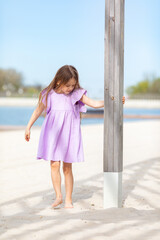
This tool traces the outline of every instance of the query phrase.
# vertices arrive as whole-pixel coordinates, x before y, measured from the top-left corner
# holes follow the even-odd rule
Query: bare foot
[[[52,208],[59,206],[58,205],[63,203],[63,202],[62,198],[58,198],[60,199],[56,199],[52,205]]]
[[[65,203],[65,208],[74,208],[72,203]]]

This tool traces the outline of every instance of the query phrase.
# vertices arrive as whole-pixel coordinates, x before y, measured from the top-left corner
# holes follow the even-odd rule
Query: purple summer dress
[[[83,146],[81,133],[80,118],[80,112],[86,112],[87,110],[84,103],[83,104],[80,100],[83,95],[87,93],[87,90],[83,89],[84,88],[75,89],[75,90],[69,94],[64,94],[56,93],[53,88],[49,93],[47,100],[47,105],[46,116],[43,122],[40,135],[39,142],[38,146],[37,159],[40,159],[56,161],[61,161],[69,163],[79,162],[83,162],[84,160]],[[45,104],[45,97],[44,97],[42,101]],[[46,96],[44,90],[42,96]]]

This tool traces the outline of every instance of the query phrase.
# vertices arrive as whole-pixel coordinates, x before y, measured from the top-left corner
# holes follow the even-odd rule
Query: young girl
[[[87,90],[80,87],[78,73],[75,67],[68,65],[63,65],[57,72],[54,78],[48,86],[40,92],[38,104],[37,108],[34,111],[29,121],[25,131],[25,138],[28,142],[30,138],[30,129],[33,124],[44,111],[47,113],[41,128],[37,155],[37,159],[43,159],[50,162],[52,183],[56,194],[56,198],[52,205],[53,208],[57,206],[63,202],[61,190],[61,185],[60,164],[63,160],[63,171],[65,179],[65,188],[66,192],[65,203],[65,208],[73,208],[72,199],[73,184],[72,163],[84,161],[84,157],[80,123],[81,116],[80,112],[86,112],[85,104],[94,108],[100,108],[104,107],[104,100],[93,100],[86,96]],[[123,96],[122,100],[123,104],[125,100]]]

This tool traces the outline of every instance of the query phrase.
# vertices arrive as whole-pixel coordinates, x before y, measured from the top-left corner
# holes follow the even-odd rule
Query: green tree
[[[160,78],[156,78],[156,79],[152,81],[151,90],[152,93],[156,94],[160,94]]]
[[[142,93],[142,94],[151,92],[150,91],[150,84],[149,80],[145,80],[143,81],[142,81],[138,83],[136,84],[138,85],[128,87],[126,90],[127,94],[130,96],[132,96],[136,94]]]
[[[23,78],[22,74],[13,69],[9,69],[5,70],[4,69],[0,69],[0,89],[1,91],[8,90],[13,91],[11,92],[17,91],[22,85],[23,87]]]
[[[160,98],[160,77],[155,77],[155,75],[151,74],[153,75],[148,75],[144,76],[144,79],[136,84],[128,87],[126,90],[126,92],[129,96],[131,98],[136,98],[134,97],[143,98]]]

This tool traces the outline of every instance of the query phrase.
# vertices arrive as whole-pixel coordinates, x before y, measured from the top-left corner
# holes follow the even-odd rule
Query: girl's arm
[[[83,93],[82,99],[81,97],[80,101],[89,106],[95,108],[100,108],[104,107],[104,100],[94,100],[88,97],[84,94]],[[125,102],[125,98],[123,95],[122,100],[123,105]]]
[[[35,121],[37,120],[42,113],[45,107],[43,103],[40,103],[36,108],[33,113],[29,121],[25,131],[25,140],[28,141],[29,141],[30,137],[30,130]]]
[[[102,100],[94,100],[88,97],[84,94],[83,93],[82,99],[81,97],[80,101],[89,106],[95,108],[99,108],[104,107],[104,101]]]

